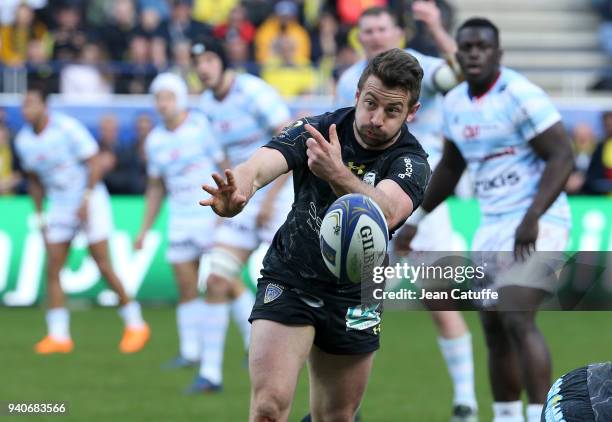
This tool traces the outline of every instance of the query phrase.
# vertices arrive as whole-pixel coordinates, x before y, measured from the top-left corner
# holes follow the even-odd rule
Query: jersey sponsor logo
[[[366,166],[363,164],[355,164],[355,163],[351,161],[349,162],[348,162],[347,166],[352,172],[358,174],[356,175],[360,175],[364,173]]]
[[[406,167],[405,173],[397,174],[400,179],[408,178],[412,178],[411,177],[413,173],[413,167],[412,160],[409,158],[404,158],[404,163]]]
[[[364,176],[363,178],[363,182],[371,186],[375,186],[376,173],[372,171],[368,171]]]
[[[463,137],[467,139],[473,139],[479,136],[480,134],[480,126],[476,125],[465,125],[463,129]]]
[[[508,173],[499,175],[493,178],[489,179],[485,179],[476,181],[475,185],[475,189],[477,194],[481,193],[485,193],[490,191],[506,187],[514,186],[520,182],[520,177],[516,170]]]
[[[271,302],[277,299],[282,295],[283,291],[282,287],[272,283],[269,283],[266,287],[265,293],[264,296],[264,304],[270,303]]]

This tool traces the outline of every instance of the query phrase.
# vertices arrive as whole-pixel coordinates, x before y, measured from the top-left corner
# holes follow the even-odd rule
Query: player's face
[[[457,59],[461,67],[466,80],[471,85],[481,85],[491,83],[495,78],[499,70],[501,60],[502,52],[499,47],[493,31],[489,28],[472,28],[468,27],[460,31],[457,37],[458,50],[456,54]]]
[[[367,58],[370,59],[378,54],[389,50],[398,47],[400,43],[401,31],[394,23],[391,17],[386,12],[379,15],[361,17],[359,24],[359,39],[364,48]]]
[[[196,64],[196,70],[205,88],[209,89],[217,87],[220,84],[223,72],[222,60],[214,53],[210,52],[205,52],[199,55],[195,58]]]
[[[46,105],[41,96],[40,93],[33,91],[29,91],[25,94],[22,106],[22,112],[25,120],[30,124],[35,124],[39,122],[41,118],[45,115],[46,111]]]
[[[394,138],[407,120],[411,120],[420,106],[418,103],[410,107],[410,93],[398,88],[390,89],[384,85],[380,79],[372,74],[365,82],[362,89],[357,92],[357,101],[355,115],[355,125],[360,138],[365,144],[371,147],[383,146]]]
[[[168,120],[172,119],[178,115],[178,109],[176,100],[176,96],[173,92],[165,90],[160,90],[155,96],[156,106],[157,110],[161,116],[164,120]]]

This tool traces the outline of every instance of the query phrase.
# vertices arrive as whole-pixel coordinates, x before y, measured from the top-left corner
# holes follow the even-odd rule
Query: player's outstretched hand
[[[232,217],[236,215],[243,209],[246,204],[247,200],[246,196],[238,191],[234,175],[230,169],[225,169],[225,179],[217,173],[213,173],[212,177],[217,186],[216,188],[209,185],[203,185],[202,188],[212,196],[210,198],[200,201],[199,204],[203,206],[210,206],[216,214],[222,217]]]
[[[329,129],[329,143],[325,138],[316,128],[309,124],[305,124],[305,129],[310,133],[312,137],[307,139],[306,144],[307,148],[308,166],[314,175],[326,181],[333,181],[344,167],[341,154],[341,148],[335,124],[332,124]]]
[[[536,251],[536,241],[538,236],[539,226],[537,217],[533,216],[528,212],[520,223],[515,232],[514,257],[516,261],[525,261],[532,253]]]

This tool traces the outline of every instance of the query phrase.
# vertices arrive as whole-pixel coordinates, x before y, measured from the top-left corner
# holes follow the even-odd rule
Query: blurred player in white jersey
[[[569,207],[566,196],[562,191],[573,165],[572,148],[558,112],[546,94],[522,76],[500,65],[502,54],[497,26],[485,19],[475,17],[465,22],[457,31],[458,60],[466,80],[447,94],[444,100],[444,152],[429,184],[421,211],[417,212],[417,218],[433,210],[452,193],[466,166],[473,178],[482,214],[481,225],[475,236],[472,249],[476,251],[495,251],[494,260],[486,261],[493,288],[498,291],[499,298],[481,317],[489,353],[489,374],[494,400],[494,422],[524,422],[521,393],[524,388],[528,396],[527,422],[539,422],[551,380],[551,361],[546,342],[535,323],[535,316],[538,306],[554,286],[548,283],[550,261],[540,265],[542,254],[533,251],[563,251],[567,245],[570,223]]]
[[[475,394],[471,336],[459,311],[431,311],[440,335],[438,342],[450,373],[454,388],[453,411],[452,421],[472,421],[476,419],[477,405]],[[419,100],[421,106],[415,118],[409,125],[411,133],[417,138],[428,154],[428,158],[431,168],[435,167],[441,156],[442,142],[442,94],[455,86],[458,82],[451,67],[442,59],[424,55],[412,49],[406,49],[418,60],[424,71],[424,75]],[[337,106],[351,106],[355,104],[355,93],[358,80],[369,59],[382,52],[399,46],[403,35],[392,14],[386,8],[375,7],[365,10],[359,20],[359,37],[366,54],[366,60],[362,60],[345,71],[338,82],[335,101]],[[443,204],[424,220],[418,234],[409,245],[410,249],[417,251],[448,251],[452,232],[448,208]],[[434,2],[414,2],[414,16],[425,21],[436,42],[441,53],[447,57],[452,58],[456,51],[456,44],[450,35],[444,30],[440,18],[440,12]],[[398,252],[408,249],[408,245],[404,244],[400,235],[395,242],[395,248]]]
[[[100,180],[102,175],[98,159],[98,145],[86,128],[74,118],[47,110],[47,89],[42,83],[33,81],[29,85],[23,101],[22,110],[26,124],[16,136],[16,150],[29,178],[29,192],[33,200],[47,249],[47,285],[48,307],[47,315],[48,335],[35,346],[36,353],[42,354],[71,352],[73,348],[69,327],[69,313],[65,305],[65,298],[60,283],[60,272],[67,259],[71,242],[81,229],[89,242],[89,251],[99,270],[111,289],[118,294],[120,306],[119,312],[125,323],[125,331],[119,346],[122,353],[133,353],[141,350],[149,339],[150,333],[148,325],[143,321],[139,304],[128,297],[120,280],[113,270],[108,250],[108,239],[113,228],[110,202],[107,190]],[[45,219],[42,217],[44,197],[48,200]]]
[[[177,75],[170,73],[162,73],[155,78],[151,86],[151,92],[155,97],[156,108],[162,120],[148,135],[145,142],[148,177],[145,214],[140,231],[135,242],[135,249],[141,249],[146,235],[152,227],[166,193],[169,200],[168,242],[167,259],[171,263],[179,291],[179,303],[177,307],[177,325],[179,337],[179,355],[165,367],[172,368],[196,366],[199,361],[201,352],[201,328],[204,303],[198,296],[197,284],[200,258],[212,245],[217,216],[211,211],[204,212],[198,204],[201,181],[210,179],[210,174],[224,159],[223,152],[214,137],[206,116],[198,111],[188,111],[188,90],[184,81]]]
[[[241,270],[250,255],[262,242],[271,243],[275,232],[281,226],[293,200],[290,178],[286,175],[263,190],[264,194],[253,200],[240,216],[230,219],[223,219],[215,234],[215,245],[210,254],[210,274],[206,282],[203,349],[200,373],[192,385],[192,391],[218,391],[222,384],[222,367],[223,349],[230,310],[243,334],[244,346],[248,349],[250,334],[249,316],[254,303],[254,295],[239,280]],[[281,131],[291,118],[289,110],[276,91],[262,80],[252,75],[236,73],[227,67],[227,60],[223,45],[213,38],[204,38],[194,42],[192,51],[197,71],[206,90],[201,97],[200,107],[209,118],[215,134],[232,165],[245,161],[273,135]]]

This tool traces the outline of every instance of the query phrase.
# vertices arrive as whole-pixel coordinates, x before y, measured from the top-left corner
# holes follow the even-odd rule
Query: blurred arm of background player
[[[466,167],[466,162],[454,142],[445,139],[442,156],[433,173],[424,195],[423,201],[421,205],[421,213],[427,214],[432,211],[454,193],[455,188],[461,177]],[[397,235],[395,244],[397,251],[409,251],[411,242],[416,234],[417,226],[410,224],[405,224],[401,229]]]
[[[426,25],[440,53],[449,65],[448,69],[453,75],[449,74],[443,69],[436,70],[436,75],[433,77],[443,93],[445,93],[451,89],[463,79],[461,70],[456,60],[457,45],[455,39],[445,30],[442,20],[441,12],[434,0],[419,0],[412,3],[412,10],[414,19],[421,21]]]
[[[573,153],[570,139],[562,123],[558,122],[540,134],[531,139],[529,143],[539,157],[546,162],[537,191],[532,203],[515,232],[515,242],[514,249],[515,257],[523,259],[536,249],[535,245],[538,234],[538,221],[563,190],[566,183],[572,171],[574,163]]]
[[[166,194],[166,190],[162,178],[158,178],[148,177],[147,186],[145,194],[145,212],[143,221],[139,232],[134,243],[134,249],[138,250],[142,249],[146,234],[150,229],[155,221],[161,207],[162,202]]]
[[[257,217],[256,220],[257,227],[265,227],[274,214],[276,203],[276,199],[279,193],[287,182],[290,176],[290,172],[277,177],[268,191],[265,199]],[[286,122],[277,127],[274,132],[274,135],[279,134],[284,128],[290,124],[290,122]],[[222,167],[226,169],[230,167]]]
[[[88,179],[86,189],[84,193],[80,207],[78,211],[78,215],[82,222],[86,222],[88,217],[88,206],[89,198],[95,186],[101,179],[103,175],[103,167],[101,163],[100,155],[97,153],[86,160],[85,163],[88,169]]]
[[[441,12],[434,0],[419,0],[412,3],[412,10],[414,19],[421,21],[426,25],[439,51],[445,59],[455,61],[454,55],[457,50],[457,46],[455,41],[445,29],[442,21]]]
[[[44,188],[40,180],[36,174],[32,172],[27,172],[28,184],[28,192],[32,199],[33,200],[36,213],[36,223],[38,227],[44,235],[44,226],[45,226],[43,214],[43,202],[45,194]]]

